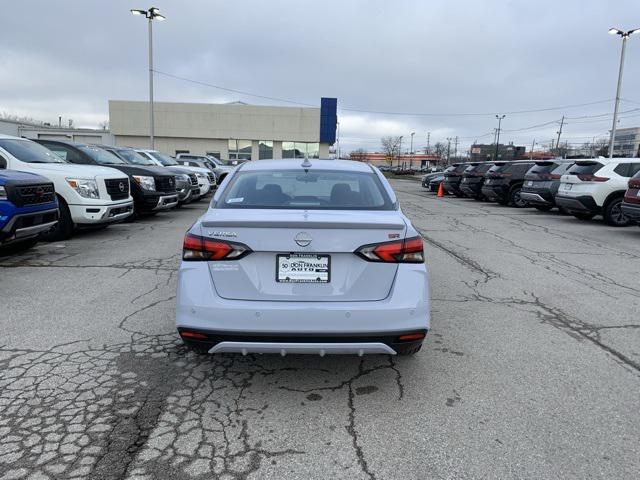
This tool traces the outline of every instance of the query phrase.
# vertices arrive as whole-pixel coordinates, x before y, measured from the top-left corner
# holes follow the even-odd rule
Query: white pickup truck
[[[27,139],[0,134],[0,168],[4,168],[39,174],[53,182],[59,203],[60,217],[55,229],[45,235],[44,239],[50,241],[68,239],[76,227],[102,226],[127,219],[133,212],[133,200],[130,194],[130,186],[128,177],[118,170],[107,167],[87,165],[79,165],[68,163],[43,146]]]

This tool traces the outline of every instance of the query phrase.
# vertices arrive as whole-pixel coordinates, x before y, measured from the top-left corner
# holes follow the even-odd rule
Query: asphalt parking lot
[[[431,271],[432,329],[422,351],[414,357],[200,356],[183,349],[173,329],[175,286],[183,233],[206,207],[205,201],[137,222],[81,234],[68,242],[41,244],[23,255],[0,258],[0,329],[0,479],[325,478],[376,479],[465,478],[636,478],[640,468],[640,316],[640,228],[609,228],[599,221],[581,222],[571,217],[454,198],[438,199],[412,180],[393,180],[404,210],[425,237],[427,262]]]

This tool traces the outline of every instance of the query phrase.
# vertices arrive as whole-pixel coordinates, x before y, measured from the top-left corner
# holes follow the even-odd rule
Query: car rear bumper
[[[133,201],[126,201],[106,206],[102,205],[69,205],[70,213],[75,224],[82,225],[92,225],[117,222],[125,219],[133,213]]]
[[[179,331],[187,329],[216,336],[207,340],[213,345],[221,341],[265,343],[264,335],[272,338],[270,343],[301,343],[300,338],[305,337],[305,343],[327,344],[350,343],[377,343],[392,342],[399,332],[426,332],[430,327],[427,272],[423,264],[401,264],[390,294],[382,301],[317,302],[228,300],[219,297],[214,288],[207,262],[182,262],[178,277],[176,324]]]
[[[46,232],[56,225],[58,218],[58,208],[57,208],[42,211],[15,215],[0,231],[0,243],[4,245],[13,242],[25,240],[36,237],[40,234]]]
[[[495,200],[506,199],[508,194],[508,188],[502,185],[494,185],[490,186],[484,185],[481,190],[482,194],[486,197],[491,200]]]
[[[444,181],[443,180],[442,185],[445,191],[452,194],[460,194],[463,192],[460,188],[460,182],[454,182]]]
[[[632,221],[636,222],[640,222],[640,204],[633,204],[623,201],[621,205],[622,211],[627,218]]]
[[[520,197],[524,200],[533,205],[537,205],[554,206],[555,202],[553,196],[550,191],[546,190],[533,191],[529,191],[521,190]]]
[[[599,214],[601,209],[597,205],[592,197],[588,196],[583,196],[573,197],[557,195],[555,198],[556,205],[563,208],[572,214],[573,212],[580,213],[590,213]]]

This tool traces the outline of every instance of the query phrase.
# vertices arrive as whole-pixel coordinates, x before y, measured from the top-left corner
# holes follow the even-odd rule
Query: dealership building
[[[154,102],[154,135],[155,149],[173,156],[180,153],[209,154],[225,160],[242,159],[251,160],[293,158],[329,158],[329,148],[335,141],[337,120],[336,113],[336,99],[322,98],[321,108],[258,106],[237,102],[225,104]],[[139,148],[149,148],[149,102],[109,100],[109,115],[110,131],[117,145]]]

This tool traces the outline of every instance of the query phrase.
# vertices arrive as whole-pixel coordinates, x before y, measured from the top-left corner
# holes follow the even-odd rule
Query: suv
[[[136,152],[145,157],[153,161],[158,162],[161,166],[170,167],[175,170],[180,168],[182,172],[189,174],[193,173],[197,177],[200,194],[202,197],[213,191],[216,187],[216,176],[210,169],[205,168],[181,165],[169,156],[155,150],[141,149],[136,149]]]
[[[621,205],[622,211],[629,221],[640,224],[640,170],[628,181],[628,187]]]
[[[226,165],[221,161],[213,157],[207,155],[185,154],[178,154],[176,160],[178,163],[186,166],[206,168],[214,172],[215,173],[218,186],[222,182],[227,175],[235,170],[236,167],[232,166]]]
[[[557,159],[553,160],[537,161],[533,167],[525,174],[525,179],[520,196],[529,203],[529,205],[541,211],[549,211],[556,206],[555,199],[560,183],[561,176],[574,164],[573,160]]]
[[[483,162],[481,163],[471,163],[463,172],[459,188],[467,196],[481,201],[484,197],[482,193],[482,188],[485,174],[494,164],[490,162]]]
[[[622,201],[628,186],[629,179],[640,170],[640,158],[618,158],[610,159],[602,157],[592,160],[577,161],[561,178],[561,183],[555,199],[558,206],[562,207],[578,219],[588,220],[600,214],[608,225],[622,227],[630,224],[622,209]]]
[[[136,214],[145,213],[174,207],[177,203],[177,193],[175,187],[175,179],[173,175],[168,175],[157,166],[150,167],[146,165],[132,165],[112,151],[120,149],[119,147],[109,147],[76,143],[68,141],[50,140],[38,140],[39,143],[45,146],[66,161],[76,164],[97,165],[109,166],[120,171],[130,178],[131,192],[134,202],[134,209]],[[141,162],[147,162],[141,158]],[[156,186],[160,186],[156,191]]]
[[[460,189],[460,185],[463,171],[467,168],[469,164],[465,163],[458,163],[450,166],[443,172],[444,178],[442,185],[445,191],[458,197],[463,197],[464,193]]]
[[[520,196],[526,172],[536,163],[532,161],[498,161],[489,169],[485,175],[485,181],[481,191],[484,196],[490,200],[494,200],[503,205],[510,205],[518,208],[522,208],[528,205],[527,201]]]
[[[21,249],[30,248],[38,241],[40,234],[51,230],[57,222],[59,212],[53,183],[41,176],[35,174],[23,172],[2,170],[0,174],[0,250],[7,245]]]
[[[62,240],[71,237],[75,227],[103,226],[126,219],[133,213],[133,201],[129,193],[129,181],[122,173],[112,168],[84,165],[74,165],[64,160],[43,146],[27,139],[4,135],[0,135],[0,167],[40,174],[54,184],[59,206],[59,221],[52,230],[43,235],[44,240]]]

